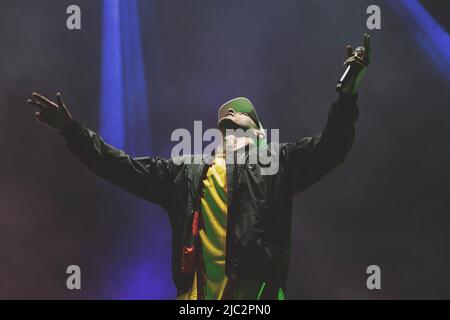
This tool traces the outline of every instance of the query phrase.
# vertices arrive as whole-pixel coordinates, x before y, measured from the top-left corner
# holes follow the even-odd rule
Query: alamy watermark
[[[377,265],[370,265],[369,267],[368,265],[366,272],[369,276],[366,281],[366,285],[369,290],[380,290],[381,288],[381,268]]]
[[[76,5],[69,5],[66,10],[66,13],[68,16],[66,20],[66,26],[68,30],[81,30],[81,10],[80,6]],[[366,27],[370,30],[381,29],[381,8],[377,5],[371,5],[367,7],[366,12],[369,16],[366,21]]]
[[[260,166],[260,175],[273,175],[277,173],[279,169],[279,129],[271,129],[271,131],[250,129],[246,130],[240,129],[227,129],[223,132],[216,128],[210,128],[203,132],[202,121],[194,121],[194,134],[192,135],[190,131],[184,128],[179,128],[173,131],[170,140],[179,142],[172,148],[171,155],[172,161],[176,164],[210,164],[213,160],[212,154],[224,154],[226,164],[247,164]],[[267,138],[269,131],[271,143],[267,143]],[[203,146],[205,142],[209,142],[204,148]]]
[[[366,13],[370,15],[367,19],[366,22],[366,27],[370,30],[378,29],[379,31],[381,28],[381,10],[379,6],[375,5],[371,5],[367,8]]]
[[[66,20],[66,25],[67,29],[72,30],[81,30],[81,8],[77,5],[71,5],[67,7],[66,12],[69,15]]]
[[[69,265],[66,270],[66,273],[69,274],[69,275],[66,281],[66,285],[67,289],[72,290],[80,290],[81,288],[81,268],[77,265]]]

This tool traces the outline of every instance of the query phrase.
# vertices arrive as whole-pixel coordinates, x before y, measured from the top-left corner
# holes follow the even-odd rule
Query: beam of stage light
[[[126,151],[133,156],[151,155],[149,113],[146,83],[144,69],[138,6],[136,0],[103,0],[103,36],[101,102],[100,109],[100,132],[107,142]],[[174,289],[170,275],[170,253],[165,236],[171,231],[165,227],[164,216],[155,215],[139,200],[129,204],[129,212],[147,212],[145,219],[130,237],[123,242],[134,245],[133,254],[122,255],[112,273],[113,285],[105,284],[109,289],[106,295],[115,299],[154,299],[169,298],[173,296]]]
[[[121,35],[120,28],[120,15],[119,0],[105,0],[103,4],[103,36],[102,49],[101,84],[100,111],[100,134],[107,142],[119,148],[125,148],[125,132],[122,79]]]
[[[450,82],[450,36],[417,0],[392,0],[388,2],[394,9],[405,21],[408,28],[414,35],[415,39],[423,50],[428,54],[439,71],[443,73],[444,77]]]
[[[123,90],[126,113],[124,111],[126,132],[126,145],[129,152],[136,154],[149,154],[150,152],[148,101],[143,59],[138,9],[136,0],[121,0],[120,4],[121,20],[120,18],[121,32]]]

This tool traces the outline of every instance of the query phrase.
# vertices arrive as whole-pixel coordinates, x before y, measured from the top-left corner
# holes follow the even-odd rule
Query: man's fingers
[[[37,122],[40,123],[46,124],[47,123],[44,116],[42,112],[38,111],[35,112],[35,117]]]
[[[347,45],[346,50],[347,58],[350,58],[353,54],[353,50],[351,46],[349,45]]]
[[[57,96],[57,101],[59,109],[60,112],[64,113],[70,117],[70,114],[63,101],[61,94],[58,91]]]
[[[32,96],[37,99],[42,103],[47,106],[52,107],[57,107],[57,105],[53,102],[45,97],[33,91]]]
[[[49,125],[48,121],[45,117],[42,112],[37,111],[36,113],[35,111],[36,122],[45,126],[51,130],[55,131],[59,131],[53,127],[50,125]]]
[[[40,122],[41,114],[41,112],[37,111],[36,110],[35,115],[37,122]]]
[[[345,67],[346,66],[350,64],[357,64],[363,67],[365,66],[364,61],[359,58],[355,56],[352,57],[347,59],[344,63]]]
[[[364,36],[364,45],[366,52],[370,52],[371,48],[370,39],[370,35],[366,34]]]
[[[28,104],[33,105],[33,106],[38,108],[43,111],[48,109],[49,107],[38,101],[32,100],[33,99],[28,99],[27,102]]]
[[[61,95],[58,91],[57,95],[56,93],[57,103],[60,108],[64,108],[64,103],[62,99]]]
[[[371,50],[370,35],[366,34],[364,36],[364,49],[365,47],[364,62],[367,67],[370,63]]]

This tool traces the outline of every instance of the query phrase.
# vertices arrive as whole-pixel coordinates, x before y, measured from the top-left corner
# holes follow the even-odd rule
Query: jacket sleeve
[[[142,198],[155,203],[165,208],[167,207],[168,197],[171,193],[172,183],[173,164],[171,160],[167,160],[159,157],[146,157],[134,158],[106,143],[103,140],[98,134],[75,121],[74,121],[61,133],[64,137],[68,147],[75,156],[91,169],[93,172],[117,186]]]
[[[342,92],[332,104],[327,123],[323,130],[313,137],[304,137],[292,143],[283,144],[282,149],[286,163],[286,172],[288,176],[290,186],[293,193],[297,193],[305,189],[319,180],[337,166],[344,161],[352,146],[355,134],[355,123],[358,117],[359,112],[356,103],[357,95],[349,95]]]

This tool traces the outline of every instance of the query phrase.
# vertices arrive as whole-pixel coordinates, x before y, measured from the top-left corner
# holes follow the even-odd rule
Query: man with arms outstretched
[[[290,257],[292,201],[294,195],[310,186],[343,162],[353,143],[358,110],[356,103],[359,83],[369,63],[370,49],[369,35],[364,35],[364,45],[353,52],[351,46],[347,47],[346,71],[338,86],[339,95],[333,103],[324,129],[315,136],[302,138],[290,143],[271,144],[259,143],[265,134],[253,104],[247,98],[237,98],[229,101],[219,108],[218,127],[223,134],[223,141],[215,153],[201,158],[200,162],[194,160],[195,155],[186,156],[183,162],[157,157],[146,157],[134,158],[106,143],[94,132],[72,118],[59,93],[56,98],[56,103],[35,92],[27,102],[38,108],[36,115],[39,122],[58,132],[65,138],[68,148],[95,173],[120,187],[160,206],[167,210],[172,230],[172,271],[178,299],[284,299]],[[263,149],[267,152],[277,153],[278,171],[272,174],[263,174],[263,165],[248,162],[255,149]],[[243,149],[241,162],[229,162],[227,156],[232,153],[237,160],[237,153]],[[229,133],[229,129],[243,129],[251,134],[243,136]]]

